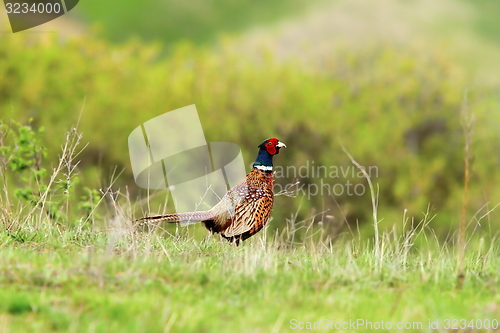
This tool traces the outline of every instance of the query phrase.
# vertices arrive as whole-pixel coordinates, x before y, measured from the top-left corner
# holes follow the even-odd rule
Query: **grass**
[[[326,319],[338,322],[361,319],[373,322],[422,322],[424,327],[403,330],[413,332],[430,332],[427,322],[437,320],[441,323],[438,332],[445,332],[444,319],[499,319],[500,308],[498,268],[500,264],[499,242],[493,238],[488,246],[481,240],[468,253],[465,261],[467,274],[462,291],[455,288],[457,256],[453,250],[429,239],[426,247],[414,248],[402,238],[386,233],[382,238],[382,264],[376,266],[372,247],[366,242],[344,239],[331,243],[310,240],[299,244],[291,244],[283,239],[266,240],[260,235],[238,248],[210,236],[200,241],[187,237],[163,237],[156,233],[123,233],[119,239],[112,237],[117,230],[76,236],[49,237],[43,241],[20,242],[4,233],[0,236],[1,279],[0,326],[4,332],[248,332],[287,332],[300,322],[315,322]]]
[[[378,231],[377,205],[373,205],[377,242],[361,237],[354,231],[331,238],[327,234],[327,224],[314,218],[298,222],[291,218],[285,227],[274,233],[269,228],[238,247],[214,236],[199,237],[200,225],[190,228],[137,227],[132,222],[136,204],[124,193],[108,188],[89,210],[89,217],[75,220],[70,206],[78,204],[77,198],[71,197],[72,185],[77,175],[80,136],[75,128],[68,132],[58,164],[47,174],[24,180],[25,190],[15,197],[10,182],[4,181],[0,193],[2,230],[0,236],[0,326],[2,332],[255,332],[320,331],[337,327],[341,331],[370,331],[376,326],[387,332],[447,332],[464,324],[464,331],[478,331],[478,325],[497,325],[500,312],[499,286],[500,244],[496,237],[482,232],[467,236],[467,250],[462,260],[459,249],[454,243],[443,243],[430,226],[433,215],[428,211],[419,223],[405,217],[391,229]],[[12,172],[22,178],[26,171],[42,171],[38,160],[43,153],[35,132],[28,126],[20,126],[4,132],[0,168],[3,176]],[[459,271],[464,273],[461,287],[457,288],[456,277]],[[66,190],[62,200],[58,191]]]

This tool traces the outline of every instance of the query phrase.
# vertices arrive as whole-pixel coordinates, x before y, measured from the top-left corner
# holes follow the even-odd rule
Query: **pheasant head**
[[[272,172],[273,166],[272,160],[273,156],[279,154],[280,148],[287,147],[284,143],[275,138],[271,138],[266,140],[258,146],[259,150],[257,157],[253,165],[253,167],[263,171]]]

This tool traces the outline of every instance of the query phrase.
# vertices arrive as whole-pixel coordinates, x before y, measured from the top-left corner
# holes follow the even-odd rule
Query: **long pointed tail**
[[[154,222],[160,222],[179,223],[183,226],[196,223],[203,221],[212,219],[213,215],[208,211],[201,211],[197,212],[193,212],[170,214],[158,216],[144,217],[135,221]]]

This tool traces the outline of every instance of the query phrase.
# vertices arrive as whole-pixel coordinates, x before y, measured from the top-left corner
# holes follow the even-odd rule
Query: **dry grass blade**
[[[381,262],[381,252],[380,243],[379,230],[378,226],[380,222],[378,218],[378,186],[376,194],[369,175],[366,171],[365,168],[358,163],[347,150],[341,142],[341,147],[344,152],[349,158],[354,165],[360,170],[367,181],[369,186],[371,198],[372,208],[373,224],[375,236],[374,249],[374,256],[378,267]]]

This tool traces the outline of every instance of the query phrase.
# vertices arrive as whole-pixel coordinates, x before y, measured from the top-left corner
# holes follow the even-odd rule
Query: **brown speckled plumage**
[[[274,184],[274,175],[272,169],[272,156],[278,154],[281,147],[287,147],[275,138],[264,141],[260,146],[259,154],[252,170],[242,182],[230,189],[212,209],[205,211],[173,214],[151,217],[146,217],[142,219],[151,222],[158,222],[163,221],[176,223],[181,222],[193,223],[202,222],[208,230],[220,234],[227,240],[236,244],[254,235],[264,227],[270,218],[274,200],[273,188]]]

